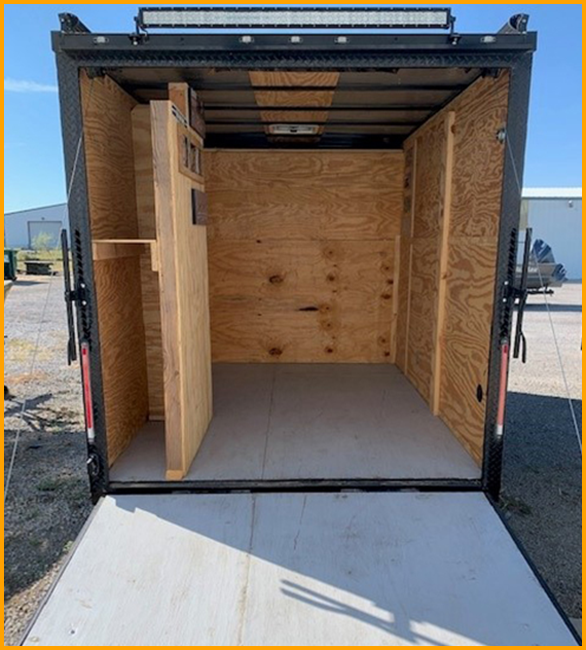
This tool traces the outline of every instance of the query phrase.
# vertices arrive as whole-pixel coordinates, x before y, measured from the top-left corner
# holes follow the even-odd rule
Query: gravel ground
[[[502,504],[512,527],[564,609],[572,618],[582,617],[582,538],[582,471],[581,456],[548,316],[543,296],[531,296],[526,310],[524,328],[528,344],[528,357],[526,365],[519,360],[512,362],[509,387]],[[567,284],[548,299],[581,435],[582,409],[582,357],[581,348],[582,326],[582,284]]]
[[[19,424],[22,401],[26,397],[28,406],[20,438],[13,477],[5,508],[5,645],[16,644],[52,582],[68,550],[91,510],[85,468],[84,426],[78,367],[66,365],[66,328],[61,278],[48,279],[24,277],[14,286],[5,303],[5,381],[15,397],[5,403],[5,474]],[[542,296],[531,297],[526,315],[525,328],[529,346],[528,363],[512,362],[504,479],[503,506],[511,524],[567,612],[574,617],[581,617],[581,462]],[[567,285],[550,298],[553,314],[572,395],[581,423],[581,285]],[[30,368],[40,317],[49,291],[35,373],[30,377]]]
[[[5,458],[5,479],[17,432],[21,429],[13,473],[5,505],[4,574],[5,596],[5,645],[16,644],[51,583],[65,555],[91,510],[85,467],[85,449],[83,415],[78,366],[68,367],[66,359],[66,328],[62,279],[58,276],[51,279],[21,276],[8,295],[5,304],[5,382],[13,397],[4,406],[5,426],[4,450]],[[43,321],[35,372],[30,376],[32,358],[45,302],[47,306]],[[27,409],[21,426],[20,413],[23,399],[27,399]]]

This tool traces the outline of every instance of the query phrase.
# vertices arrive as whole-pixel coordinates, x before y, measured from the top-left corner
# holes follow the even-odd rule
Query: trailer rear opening
[[[179,84],[174,72],[126,70],[120,75],[81,79],[88,186],[109,464],[114,481],[313,479],[479,479],[483,454],[488,368],[505,149],[497,134],[507,126],[509,73],[442,69],[385,72],[198,71],[197,83]],[[204,89],[206,149],[199,133],[181,123],[199,86]],[[302,122],[320,124],[316,136],[273,136],[271,126]],[[183,145],[196,150],[197,172],[182,166]],[[165,378],[164,350],[174,358]],[[206,215],[192,214],[205,200]],[[338,138],[336,149],[328,146],[328,138]],[[251,137],[265,148],[247,145]]]

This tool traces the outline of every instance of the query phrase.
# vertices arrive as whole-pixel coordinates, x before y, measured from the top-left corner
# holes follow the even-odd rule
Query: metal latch
[[[68,366],[77,359],[76,339],[75,324],[73,310],[73,305],[76,301],[82,304],[86,304],[85,295],[85,285],[81,285],[75,290],[72,289],[71,275],[69,261],[69,248],[67,232],[64,228],[61,232],[61,239],[63,263],[64,293],[66,307],[68,332],[67,353]]]
[[[527,286],[528,280],[529,260],[531,252],[532,236],[532,229],[527,227],[524,247],[524,251],[521,274],[509,288],[512,304],[517,304],[517,315],[516,328],[513,346],[513,358],[517,359],[521,356],[522,362],[526,364],[527,358],[527,341],[523,329],[524,314],[528,296],[528,291]]]

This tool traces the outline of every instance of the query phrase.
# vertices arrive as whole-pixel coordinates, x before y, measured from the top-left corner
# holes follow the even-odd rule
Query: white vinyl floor
[[[573,646],[578,645],[484,495],[480,493],[392,493],[309,494],[131,495],[106,497],[98,506],[71,559],[23,643],[28,646],[488,646]]]
[[[425,402],[397,368],[391,365],[215,364],[213,371],[214,416],[203,443],[186,478],[192,480],[377,479],[447,479],[479,478],[480,469],[440,419],[433,416]],[[114,481],[164,481],[165,474],[164,423],[151,422],[147,424],[112,468],[110,478]]]

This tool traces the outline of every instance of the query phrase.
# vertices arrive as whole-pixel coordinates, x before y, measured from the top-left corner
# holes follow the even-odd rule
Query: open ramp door
[[[483,493],[292,493],[264,494],[108,496],[100,503],[73,555],[23,643],[30,646],[63,645],[387,645],[474,646],[579,645]]]

